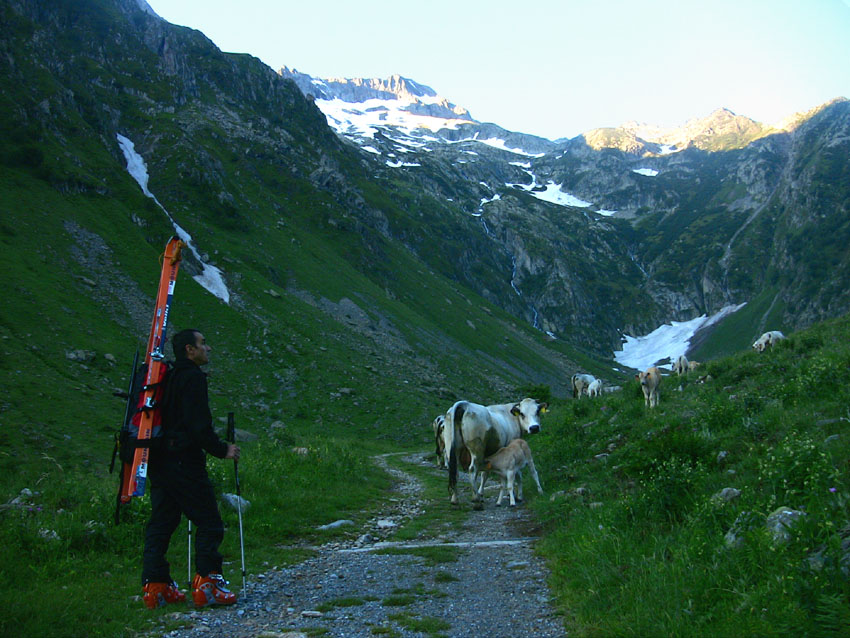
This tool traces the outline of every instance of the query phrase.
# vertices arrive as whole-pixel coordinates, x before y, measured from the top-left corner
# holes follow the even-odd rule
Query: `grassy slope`
[[[799,333],[763,356],[749,350],[709,363],[700,373],[713,377],[707,383],[664,378],[659,409],[645,410],[637,384],[631,382],[622,393],[591,401],[571,402],[554,411],[541,435],[532,440],[537,464],[552,500],[538,499],[534,504],[548,531],[542,549],[553,569],[552,584],[572,635],[677,635],[700,636],[761,635],[845,635],[850,628],[850,586],[841,565],[848,560],[840,546],[850,523],[850,439],[845,432],[850,398],[850,318],[843,317]],[[791,542],[774,543],[764,524],[767,516],[781,506],[806,512],[802,522],[791,530]],[[711,498],[726,486],[740,490],[740,497],[727,503]],[[725,535],[738,521],[742,543],[727,547]]]
[[[253,505],[246,527],[249,574],[293,557],[283,546],[299,538],[318,539],[315,527],[336,519],[365,517],[388,483],[365,460],[370,452],[430,446],[429,421],[460,395],[491,403],[539,373],[557,380],[566,361],[535,331],[486,306],[476,295],[438,277],[403,250],[384,244],[384,261],[397,276],[392,288],[381,288],[349,263],[344,245],[353,237],[288,218],[285,230],[227,242],[215,233],[196,234],[228,272],[235,302],[227,307],[181,271],[170,329],[192,326],[203,328],[214,349],[210,372],[214,415],[236,411],[238,427],[260,437],[248,443],[241,468],[243,491]],[[159,269],[157,257],[170,231],[163,215],[122,171],[113,166],[105,183],[108,195],[60,193],[37,175],[5,166],[1,174],[0,274],[10,284],[0,311],[0,381],[5,389],[0,410],[0,500],[5,504],[27,488],[37,493],[26,507],[0,510],[0,575],[7,584],[0,595],[6,613],[0,623],[3,635],[128,635],[146,626],[150,617],[132,597],[138,592],[139,551],[148,501],[131,504],[120,527],[110,525],[118,476],[106,474],[114,432],[124,408],[111,392],[124,388],[133,352],[145,336]],[[315,306],[323,299],[334,303],[347,295],[370,314],[371,324],[389,323],[395,330],[363,334]],[[210,462],[218,491],[233,490],[229,464]],[[231,563],[239,557],[233,515],[223,550]],[[178,540],[172,550],[173,575],[182,580],[185,548]],[[95,352],[92,361],[71,361],[65,354],[78,348]],[[64,601],[52,614],[42,613],[45,598]],[[290,451],[296,445],[311,449],[307,460]],[[65,588],[87,589],[88,597],[68,596]],[[129,305],[133,300],[140,302],[141,317]],[[276,280],[269,272],[287,273]]]

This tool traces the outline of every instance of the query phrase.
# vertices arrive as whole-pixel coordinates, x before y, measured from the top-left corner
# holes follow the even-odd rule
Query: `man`
[[[187,600],[171,577],[166,556],[170,539],[184,514],[195,526],[195,556],[196,574],[192,583],[192,595],[195,605],[199,607],[215,604],[234,604],[237,597],[227,589],[227,583],[222,576],[222,555],[217,551],[225,534],[213,488],[206,470],[206,453],[225,459],[239,459],[241,449],[234,444],[222,441],[213,429],[208,399],[207,378],[201,367],[209,362],[210,348],[201,332],[189,328],[175,335],[171,341],[176,361],[169,377],[163,399],[162,414],[164,435],[162,447],[151,450],[148,472],[152,512],[146,529],[142,575],[145,605],[151,608]]]

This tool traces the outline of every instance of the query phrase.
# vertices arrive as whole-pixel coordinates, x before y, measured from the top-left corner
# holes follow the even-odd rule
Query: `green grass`
[[[390,619],[409,631],[422,633],[429,637],[436,638],[451,629],[451,625],[445,621],[436,618],[405,613],[390,614]]]
[[[374,553],[394,555],[412,555],[424,559],[426,566],[435,566],[440,564],[457,562],[460,553],[457,547],[436,546],[434,547],[415,547],[411,548],[395,547],[389,547],[378,550]]]
[[[340,607],[355,607],[364,605],[367,601],[365,599],[357,597],[346,597],[329,600],[323,603],[317,607],[317,610],[323,612],[327,612]]]
[[[778,347],[761,355],[750,350],[707,364],[712,381],[699,385],[694,378],[684,380],[682,393],[670,378],[662,381],[660,406],[652,411],[645,409],[636,383],[629,383],[621,393],[597,400],[565,403],[553,409],[547,427],[535,440],[535,460],[550,493],[558,493],[554,500],[538,499],[531,504],[547,530],[540,549],[552,569],[551,586],[571,636],[687,635],[692,636],[760,635],[842,635],[850,631],[850,583],[843,572],[841,543],[850,524],[850,437],[846,434],[850,400],[850,318],[845,317],[793,335]],[[766,517],[780,506],[805,512],[802,522],[792,528],[789,543],[776,542],[765,527]],[[741,496],[727,503],[712,497],[727,486],[741,490]],[[728,544],[725,536],[734,526],[741,543]]]

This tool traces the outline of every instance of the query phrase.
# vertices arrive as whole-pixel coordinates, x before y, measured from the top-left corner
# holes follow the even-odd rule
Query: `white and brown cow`
[[[437,462],[439,468],[446,468],[444,445],[443,432],[445,421],[445,415],[441,414],[436,417],[433,421],[432,424],[435,440],[435,453],[437,457]]]
[[[770,347],[774,346],[781,340],[786,338],[782,332],[778,331],[770,331],[762,334],[752,345],[753,349],[759,352],[763,352]]]
[[[672,371],[674,372],[679,376],[683,375],[688,373],[690,369],[689,366],[689,362],[686,356],[683,353],[674,359],[671,357],[672,362],[673,360]]]
[[[657,407],[659,396],[659,387],[661,380],[660,370],[656,366],[652,366],[645,371],[639,372],[635,377],[640,383],[645,399],[645,405],[649,407]]]
[[[543,494],[543,490],[535,467],[530,448],[526,441],[520,438],[514,440],[494,454],[484,459],[482,469],[484,471],[496,473],[500,478],[501,487],[496,505],[500,506],[506,490],[510,498],[510,506],[516,506],[516,500],[522,500],[522,478],[521,471],[527,466],[537,486],[539,493]]]
[[[473,501],[481,501],[486,473],[482,473],[482,461],[512,441],[526,434],[532,434],[540,431],[540,415],[544,413],[548,405],[531,398],[525,398],[519,402],[486,406],[466,401],[458,401],[447,412],[443,431],[445,448],[448,452],[449,476],[449,489],[452,503],[457,503],[457,486],[458,464],[463,465],[466,460],[464,452],[468,452],[469,464],[468,471],[473,494]],[[476,489],[476,481],[479,477],[481,481]]]
[[[595,379],[593,375],[581,373],[576,373],[572,377],[573,398],[580,398],[583,394],[587,394],[587,391],[590,385]]]

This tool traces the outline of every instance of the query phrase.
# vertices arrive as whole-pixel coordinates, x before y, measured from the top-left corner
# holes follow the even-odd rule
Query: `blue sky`
[[[427,85],[451,101],[470,110],[472,117],[514,130],[555,139],[574,136],[596,127],[617,126],[629,120],[665,126],[678,125],[722,107],[768,124],[836,97],[850,97],[850,0],[528,0],[521,2],[498,0],[432,0],[428,2],[401,0],[327,0],[316,2],[297,0],[146,0],[167,21],[203,31],[221,50],[253,54],[274,69],[287,66],[317,77],[387,77],[396,73]]]

